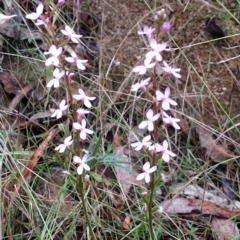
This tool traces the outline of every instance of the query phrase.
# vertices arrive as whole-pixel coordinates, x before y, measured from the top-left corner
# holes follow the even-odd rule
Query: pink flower
[[[162,68],[167,74],[168,75],[172,74],[173,75],[177,78],[181,78],[181,75],[177,73],[180,72],[181,69],[180,68],[176,68],[176,69],[170,67],[167,63],[168,62],[163,61],[163,65],[164,65]]]
[[[16,16],[18,15],[10,15],[8,16],[1,13],[0,14],[0,25],[3,24],[8,20]]]
[[[52,45],[49,50],[48,52],[44,52],[45,55],[51,54],[53,56],[49,58],[45,61],[45,65],[48,66],[50,66],[52,64],[56,66],[60,65],[59,64],[59,60],[58,58],[59,56],[62,52],[62,47],[60,47],[57,49],[55,45]]]
[[[36,20],[42,15],[44,6],[43,5],[41,2],[36,9],[36,12],[28,14],[25,16],[27,19]]]
[[[56,68],[53,72],[54,79],[53,77],[52,81],[51,79],[47,85],[48,88],[52,88],[50,87],[54,86],[54,88],[58,88],[60,84],[60,79],[65,75],[65,71],[63,70],[60,72],[59,68]]]
[[[77,157],[79,156],[74,156],[73,158],[73,162],[80,165],[78,166],[77,171],[78,175],[81,175],[82,174],[84,169],[87,171],[90,171],[90,167],[86,164],[86,162],[89,156],[89,154],[84,154],[83,158]]]
[[[181,119],[177,119],[170,116],[165,112],[163,112],[163,121],[167,126],[169,125],[173,126],[176,130],[179,130],[180,128],[180,126],[176,123],[181,121],[179,120]]]
[[[135,148],[136,151],[139,151],[143,148],[148,148],[150,147],[152,143],[150,142],[151,138],[151,136],[149,135],[145,137],[144,137],[142,141],[136,142],[131,144],[132,147]]]
[[[167,43],[164,43],[158,44],[156,40],[155,39],[151,39],[150,42],[150,46],[152,49],[152,51],[148,52],[146,55],[146,59],[149,59],[149,61],[153,61],[152,60],[155,56],[156,60],[157,61],[162,61],[162,55],[161,55],[163,51],[169,51]]]
[[[145,182],[148,183],[150,182],[150,174],[156,171],[157,167],[157,166],[150,167],[150,162],[146,162],[143,166],[143,170],[144,172],[139,174],[136,179],[137,180],[139,181],[145,179]]]
[[[172,105],[176,106],[178,104],[175,101],[169,98],[170,94],[170,89],[168,86],[165,90],[164,95],[161,91],[157,90],[156,93],[156,100],[157,102],[161,102],[162,104],[162,109],[167,110],[171,109],[170,108],[170,105]]]
[[[160,154],[162,155],[162,159],[166,162],[169,162],[170,158],[170,157],[174,157],[177,155],[168,150],[168,142],[165,140],[164,139],[163,145],[158,144],[156,147],[155,151]]]
[[[153,33],[155,30],[156,29],[151,27],[145,26],[143,27],[143,31],[138,31],[138,34],[141,35],[145,35],[149,38],[147,39],[151,39],[153,37]]]
[[[163,32],[168,33],[170,30],[171,26],[169,22],[164,22],[161,29],[162,31]]]
[[[68,62],[75,64],[79,70],[84,70],[87,68],[82,64],[85,63],[89,60],[84,60],[78,59],[74,57],[67,57],[64,59]]]
[[[62,100],[59,105],[59,109],[56,109],[52,115],[50,116],[52,117],[56,117],[58,119],[62,117],[64,111],[68,108],[68,104],[66,104],[66,100]]]
[[[85,70],[87,68],[82,64],[84,63],[88,61],[89,60],[84,60],[78,59],[78,58],[75,52],[73,51],[70,52],[71,57],[67,57],[64,59],[68,62],[72,63],[72,64],[77,66],[77,68],[81,70]]]
[[[50,18],[48,17],[43,20],[39,19],[36,20],[35,25],[40,26],[40,25],[44,25],[44,27],[47,27],[47,23],[51,22],[50,21]]]
[[[131,91],[135,92],[139,90],[139,89],[143,89],[141,90],[145,91],[147,86],[148,86],[151,79],[151,77],[150,77],[146,79],[141,81],[140,83],[133,84],[131,87]]]
[[[85,141],[87,134],[93,134],[93,131],[89,129],[86,128],[86,121],[87,120],[83,119],[81,120],[81,124],[80,124],[76,122],[73,123],[73,128],[79,131],[80,131],[80,137],[83,141],[84,139]]]
[[[139,124],[139,129],[142,129],[148,127],[148,131],[152,131],[154,130],[154,126],[153,122],[159,119],[160,115],[159,113],[155,115],[153,115],[153,110],[151,109],[149,109],[146,114],[147,120],[143,121]]]
[[[151,59],[147,58],[144,60],[144,63],[142,65],[134,67],[133,70],[133,72],[139,73],[140,75],[144,75],[147,71],[147,69],[149,69],[155,66],[155,63],[150,63],[151,61]]]
[[[55,150],[61,152],[59,153],[63,153],[67,147],[68,147],[73,143],[72,136],[70,136],[65,139],[63,144],[61,144],[55,148]]]
[[[88,114],[91,112],[87,110],[82,108],[79,108],[77,111],[78,118],[81,119],[86,115],[84,114]]]
[[[68,39],[71,39],[72,41],[72,42],[76,43],[80,42],[78,40],[78,38],[82,37],[82,35],[78,35],[74,33],[72,29],[68,26],[66,24],[65,29],[66,30],[61,30],[62,34],[66,35]]]
[[[83,102],[84,104],[87,108],[91,108],[91,106],[92,106],[90,101],[92,101],[96,99],[96,97],[88,97],[82,89],[80,89],[78,90],[79,94],[77,95],[73,95],[73,98],[77,100],[78,101]]]

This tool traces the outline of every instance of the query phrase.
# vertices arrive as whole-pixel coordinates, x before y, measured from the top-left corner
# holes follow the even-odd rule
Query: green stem
[[[91,237],[92,240],[96,240],[93,230],[91,226],[91,225],[88,214],[86,206],[86,203],[84,197],[83,182],[83,178],[84,177],[80,176],[78,184],[79,188],[80,197],[82,202],[83,209],[85,220],[86,218],[87,226],[88,226]]]

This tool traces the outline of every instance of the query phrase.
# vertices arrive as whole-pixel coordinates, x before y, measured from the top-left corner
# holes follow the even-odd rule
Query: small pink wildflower
[[[176,123],[181,121],[179,120],[181,119],[174,118],[170,116],[165,112],[163,112],[163,121],[167,126],[170,125],[176,129],[177,130],[181,129],[180,128],[180,126]]]
[[[53,114],[51,116],[52,118],[55,117],[58,119],[62,117],[64,111],[68,108],[68,104],[66,104],[66,100],[62,100],[59,105],[59,108],[55,110]]]
[[[139,90],[139,89],[143,89],[141,90],[146,91],[147,87],[148,86],[151,79],[151,77],[150,77],[146,79],[141,81],[140,83],[133,84],[131,87],[131,91],[135,92]]]
[[[37,19],[35,23],[36,26],[44,25],[44,27],[47,27],[47,25],[50,21],[50,18],[48,17],[43,20],[41,19]]]
[[[65,71],[64,70],[60,71],[59,68],[56,68],[53,72],[54,79],[53,77],[52,81],[51,79],[47,85],[48,88],[52,88],[50,87],[54,86],[54,88],[58,88],[60,86],[60,82],[61,78],[65,75]]]
[[[52,45],[49,50],[48,52],[44,52],[45,55],[47,55],[51,54],[53,56],[49,58],[45,61],[45,65],[48,66],[50,66],[52,64],[56,66],[60,65],[59,64],[59,60],[58,58],[59,56],[62,52],[62,47],[60,47],[57,49],[58,48],[54,45]]]
[[[169,98],[170,94],[170,89],[168,86],[165,90],[164,95],[161,91],[157,90],[156,93],[156,101],[157,103],[161,102],[162,104],[162,109],[167,110],[169,110],[170,109],[170,105],[176,106],[178,104],[175,101]]]
[[[66,149],[68,147],[73,143],[72,136],[70,136],[65,139],[63,144],[61,144],[54,149],[57,151],[59,151],[59,153],[63,153]]]
[[[87,108],[91,108],[92,105],[90,101],[92,101],[96,99],[96,97],[88,97],[82,89],[80,89],[78,90],[79,94],[77,95],[73,95],[73,98],[77,100],[79,102],[83,102],[84,104]]]
[[[81,120],[81,124],[80,124],[76,122],[73,123],[73,128],[79,131],[80,131],[80,138],[83,140],[85,140],[87,136],[87,134],[93,134],[93,131],[89,129],[86,128],[86,121],[87,120],[83,119]]]
[[[145,35],[149,38],[147,39],[151,39],[153,37],[153,33],[155,30],[156,29],[151,27],[145,26],[143,27],[143,31],[138,31],[138,34],[141,35]]]
[[[36,9],[36,12],[28,14],[25,16],[27,19],[36,20],[42,15],[44,7],[42,3],[40,3]]]
[[[71,39],[72,42],[77,43],[80,41],[77,39],[82,37],[82,35],[78,35],[74,33],[74,32],[70,27],[66,25],[65,28],[65,30],[61,30],[62,34],[67,36],[68,39]]]
[[[157,167],[157,166],[150,167],[150,162],[146,162],[143,166],[143,170],[144,172],[139,174],[136,179],[138,181],[145,179],[145,182],[148,183],[150,182],[150,174],[156,171]]]
[[[16,16],[18,15],[8,15],[8,16],[1,13],[0,14],[0,25],[4,23],[8,20]]]
[[[84,60],[75,58],[73,57],[66,57],[65,60],[70,63],[72,63],[77,66],[78,69],[80,70],[84,70],[87,68],[82,64],[88,62],[88,60]]]
[[[171,74],[177,78],[181,78],[181,75],[177,72],[180,72],[181,69],[179,68],[173,68],[166,63],[168,62],[163,61],[163,65],[165,65],[161,68],[166,72],[167,75],[171,75]]]
[[[172,152],[168,150],[168,142],[165,140],[164,139],[163,145],[158,144],[155,151],[159,154],[163,155],[162,156],[162,158],[165,162],[169,162],[170,161],[170,157],[174,157],[177,155]]]
[[[156,60],[157,61],[162,61],[162,55],[161,55],[163,51],[167,51],[169,50],[168,45],[169,44],[165,43],[158,44],[156,40],[155,39],[151,39],[150,42],[150,46],[152,49],[152,51],[151,51],[146,54],[146,59],[149,59],[149,61],[153,61],[152,60],[155,56]]]
[[[84,169],[87,171],[90,171],[90,167],[86,164],[86,162],[89,156],[89,154],[83,154],[85,155],[81,158],[77,156],[74,156],[73,158],[73,162],[80,165],[78,166],[77,171],[78,175],[81,175],[82,174]]]
[[[139,125],[139,127],[138,125],[139,129],[142,129],[147,127],[148,129],[148,131],[152,131],[154,130],[154,126],[153,122],[154,122],[159,119],[160,115],[160,113],[159,113],[155,115],[153,115],[153,110],[151,109],[149,109],[146,114],[147,120],[142,121]]]
[[[151,136],[149,135],[145,137],[141,140],[143,141],[136,142],[131,144],[132,147],[135,148],[136,151],[139,151],[143,148],[148,148],[150,147],[152,143],[150,142],[151,138]]]
[[[141,65],[137,66],[133,68],[133,72],[139,73],[140,75],[144,75],[147,71],[147,69],[149,69],[155,66],[156,63],[150,63],[151,61],[151,59],[147,58],[145,58],[144,63]]]
[[[81,119],[86,115],[84,114],[89,114],[90,112],[91,111],[81,108],[80,107],[77,111],[78,118]]]

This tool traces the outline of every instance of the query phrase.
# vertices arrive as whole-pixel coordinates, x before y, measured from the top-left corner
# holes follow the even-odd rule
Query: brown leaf
[[[163,209],[167,214],[174,215],[183,215],[187,216],[204,215],[209,215],[227,219],[234,217],[237,219],[240,219],[240,209],[231,209],[221,207],[211,202],[198,199],[194,199],[176,198],[177,199],[166,200],[164,201],[160,204]]]
[[[240,233],[238,228],[232,220],[228,219],[221,219],[214,217],[211,222],[211,224],[213,228],[212,230],[216,236],[216,239],[221,240],[230,240],[239,235]]]
[[[135,176],[134,176],[129,172],[132,170],[131,163],[131,159],[127,157],[124,153],[124,147],[120,145],[120,138],[117,134],[114,138],[113,146],[114,145],[113,153],[118,154],[122,158],[118,160],[122,162],[121,163],[117,163],[118,166],[116,168],[115,166],[116,176],[121,186],[124,195],[126,195],[128,194],[132,184],[135,180]]]
[[[23,87],[24,85],[12,74],[10,72],[4,71],[0,76],[0,82],[4,85],[4,89],[7,93],[11,94],[15,94],[15,95],[19,93]]]
[[[221,161],[237,157],[234,154],[229,151],[227,146],[225,143],[219,144],[211,137],[211,133],[202,127],[200,126],[199,125],[196,129],[199,135],[199,139],[200,141],[201,147],[206,149],[206,153],[208,157],[209,157],[213,160],[219,160]]]

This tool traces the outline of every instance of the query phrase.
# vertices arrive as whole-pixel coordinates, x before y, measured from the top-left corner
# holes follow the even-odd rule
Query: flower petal
[[[136,180],[139,181],[143,180],[145,177],[146,173],[141,173],[137,176]]]

